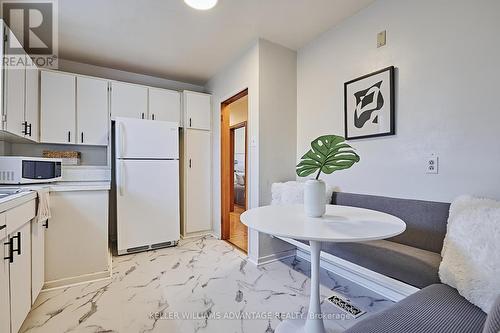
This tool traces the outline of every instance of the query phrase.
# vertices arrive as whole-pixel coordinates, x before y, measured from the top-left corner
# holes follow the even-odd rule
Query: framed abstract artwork
[[[357,139],[393,135],[395,134],[394,76],[394,66],[392,66],[352,80],[344,84],[345,128],[345,139]]]

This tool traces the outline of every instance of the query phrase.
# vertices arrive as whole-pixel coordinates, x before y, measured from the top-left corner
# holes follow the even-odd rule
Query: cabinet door
[[[209,230],[211,229],[211,168],[210,145],[211,135],[209,131],[191,130],[186,130],[185,139],[185,146],[186,162],[185,167],[186,179],[184,215],[185,217],[184,228],[185,232],[190,233]]]
[[[147,119],[148,105],[148,88],[143,86],[136,85],[118,82],[112,82],[111,87],[111,115],[113,119],[117,117],[127,117],[132,118]]]
[[[60,285],[66,283],[75,283],[75,278],[107,271],[109,270],[108,232],[108,191],[58,191],[50,193],[51,217],[45,236],[45,280],[48,285],[52,284],[57,280],[63,280]]]
[[[26,86],[25,107],[25,120],[27,123],[27,131],[25,137],[36,142],[40,141],[39,140],[39,75],[39,71],[37,67],[33,64],[32,64],[26,68]]]
[[[185,91],[184,94],[184,100],[185,116],[184,127],[189,128],[207,130],[211,130],[211,96],[209,95],[200,93]]]
[[[97,145],[107,146],[108,142],[108,126],[109,120],[108,113],[108,82],[104,80],[84,77],[77,77],[77,133],[78,137],[76,141],[80,144]]]
[[[149,119],[154,120],[159,120],[164,121],[175,122],[180,123],[180,94],[179,92],[167,90],[150,88],[149,91]]]
[[[11,234],[10,237],[18,237],[13,240],[14,249],[20,249],[19,254],[15,251],[14,256],[13,263],[10,263],[10,298],[11,320],[11,325],[12,332],[18,332],[31,307],[31,240],[30,223],[26,223],[22,227]]]
[[[75,131],[76,119],[76,98],[75,93],[76,83],[76,79],[74,75],[44,71],[41,72],[41,112],[40,141],[46,143],[57,143],[62,144],[75,143],[76,135]]]
[[[0,304],[0,332],[10,332],[10,303],[9,280],[9,264],[8,260],[2,259],[8,256],[8,246],[4,245],[9,240],[6,238],[0,237]],[[0,214],[0,227],[6,225],[5,214]]]
[[[25,119],[25,77],[26,71],[24,66],[19,65],[13,66],[7,65],[5,68],[5,105],[4,103],[6,118],[6,130],[14,135],[24,136],[24,132],[25,128],[24,123]],[[15,38],[12,33],[9,38]]]
[[[39,294],[43,287],[44,281],[44,277],[45,255],[44,251],[45,243],[45,227],[42,222],[38,222],[34,219],[31,223],[31,245],[32,267],[32,273],[31,300],[32,304],[34,303]]]

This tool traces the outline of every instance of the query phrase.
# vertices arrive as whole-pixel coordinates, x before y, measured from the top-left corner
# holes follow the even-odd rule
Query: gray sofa
[[[441,260],[440,254],[444,240],[450,204],[446,203],[412,200],[344,193],[333,193],[332,204],[366,208],[384,212],[397,216],[406,222],[407,230],[402,234],[388,240],[360,243],[323,244],[324,251],[374,271],[423,289],[399,302],[385,311],[370,315],[345,332],[348,333],[462,333],[482,332],[484,326],[484,333],[500,333],[500,299],[488,318],[482,310],[470,303],[451,287],[440,283],[438,271]]]

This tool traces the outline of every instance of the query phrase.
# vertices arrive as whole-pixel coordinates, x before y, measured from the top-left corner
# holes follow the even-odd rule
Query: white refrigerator
[[[179,123],[128,118],[115,118],[115,175],[116,201],[117,236],[117,251],[120,255],[176,245],[180,237],[179,170]]]

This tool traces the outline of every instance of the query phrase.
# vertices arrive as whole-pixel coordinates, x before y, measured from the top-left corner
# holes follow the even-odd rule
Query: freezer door
[[[116,171],[117,207],[117,226],[118,252],[122,253],[129,249],[145,246],[159,244],[169,241],[178,241],[180,237],[179,179],[179,165],[177,161],[116,160]]]
[[[179,159],[179,132],[178,123],[172,122],[158,121],[129,118],[116,118],[115,123],[115,139],[116,157],[123,159]]]

